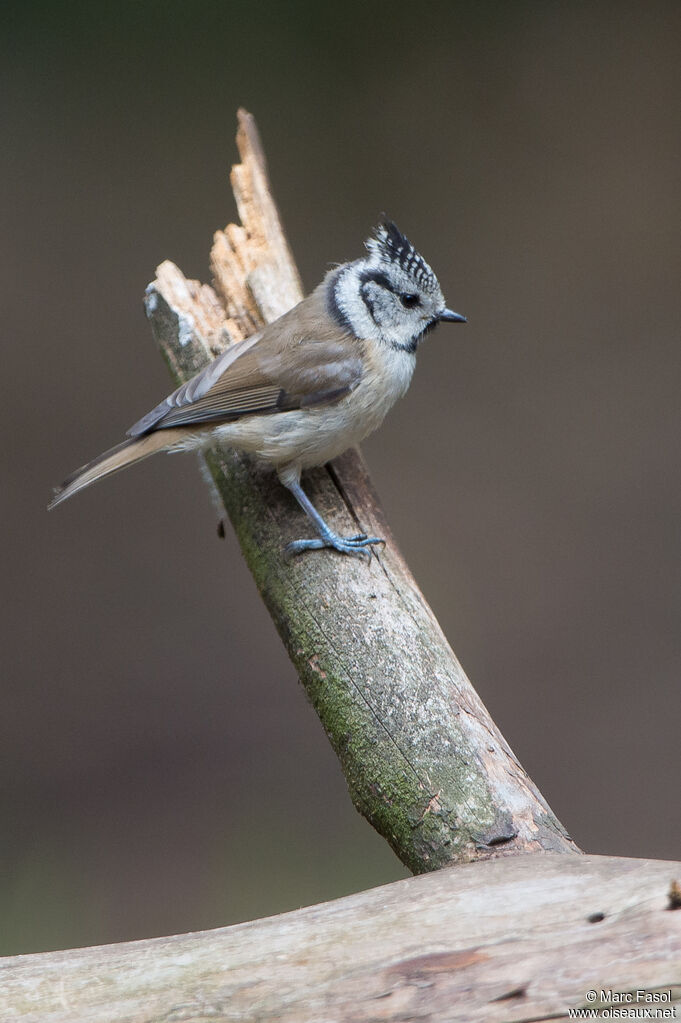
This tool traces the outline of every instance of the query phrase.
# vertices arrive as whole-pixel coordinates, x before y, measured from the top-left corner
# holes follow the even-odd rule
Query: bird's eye
[[[420,299],[417,294],[409,293],[405,293],[400,295],[400,299],[402,304],[405,308],[414,308],[420,304]]]

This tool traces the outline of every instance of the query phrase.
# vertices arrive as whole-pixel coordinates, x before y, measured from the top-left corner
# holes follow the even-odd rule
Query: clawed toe
[[[371,545],[386,543],[382,538],[370,537],[363,533],[348,537],[342,537],[332,534],[325,538],[305,539],[296,540],[289,543],[283,551],[287,557],[311,550],[318,550],[324,548],[330,548],[344,554],[357,555],[369,554]]]
[[[370,549],[371,545],[380,544],[385,542],[381,538],[369,537],[365,534],[359,534],[355,536],[347,538],[338,537],[337,542],[330,545],[339,552],[350,554],[361,554],[366,553],[370,555]]]
[[[382,538],[370,537],[363,533],[347,538],[339,538],[344,547],[365,548],[371,545],[380,544],[384,544],[385,542]]]
[[[301,539],[290,542],[284,549],[285,556],[291,556],[309,550],[318,550],[323,548],[328,545],[322,539],[311,539],[309,540]]]

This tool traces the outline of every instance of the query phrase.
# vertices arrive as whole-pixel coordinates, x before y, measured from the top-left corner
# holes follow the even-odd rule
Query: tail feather
[[[169,429],[155,432],[139,438],[127,440],[108,450],[70,475],[56,490],[54,496],[48,505],[48,511],[99,479],[106,477],[159,451],[173,447],[181,437],[182,431]]]

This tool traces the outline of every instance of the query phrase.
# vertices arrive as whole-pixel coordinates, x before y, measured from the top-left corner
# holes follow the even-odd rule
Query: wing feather
[[[238,358],[242,356],[255,345],[262,335],[256,334],[244,341],[234,344],[188,381],[179,387],[131,427],[126,434],[131,437],[140,436],[164,425],[162,422],[173,409],[190,405],[203,396]]]
[[[348,335],[338,335],[338,328],[330,329],[311,300],[320,301],[314,292],[307,301],[259,334],[233,345],[195,376],[177,389],[128,430],[129,437],[139,437],[154,430],[205,422],[232,421],[246,415],[282,412],[339,400],[359,383],[362,373],[361,343]]]

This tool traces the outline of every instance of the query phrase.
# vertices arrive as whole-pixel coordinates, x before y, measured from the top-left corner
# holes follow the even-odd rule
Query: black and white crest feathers
[[[421,290],[430,293],[439,291],[438,281],[430,267],[404,234],[402,234],[394,222],[386,220],[379,225],[374,234],[365,244],[371,257],[386,265],[399,265],[415,282]]]

